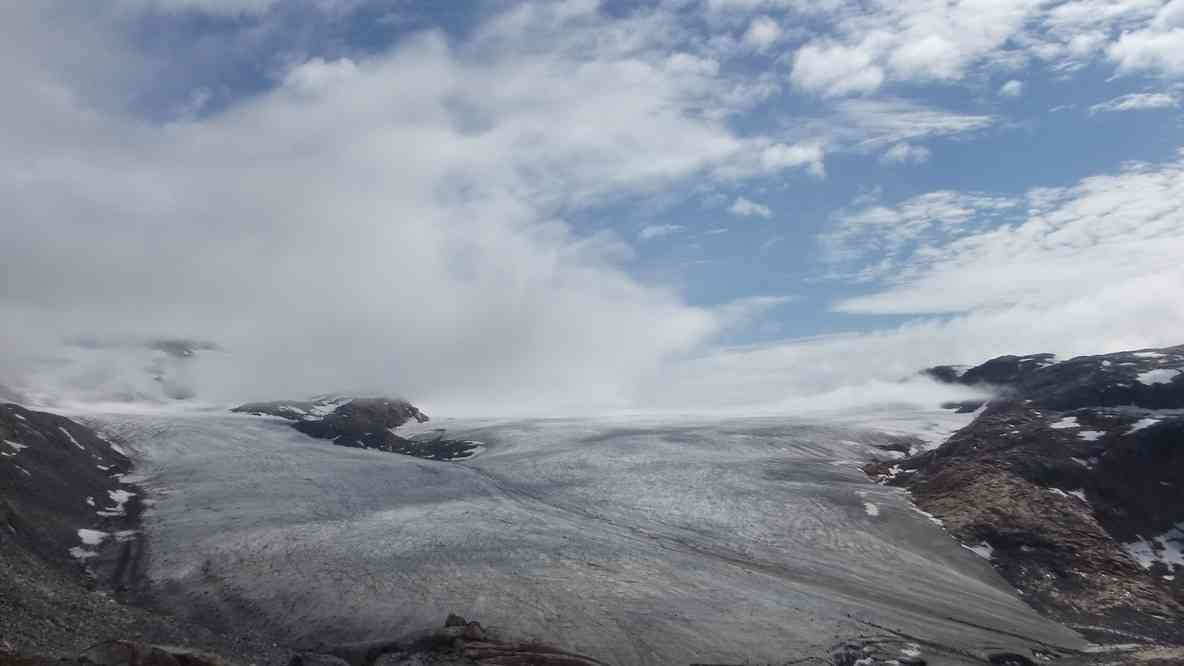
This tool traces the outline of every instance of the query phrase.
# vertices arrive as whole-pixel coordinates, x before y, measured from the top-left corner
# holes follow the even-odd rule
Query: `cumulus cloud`
[[[727,210],[734,215],[744,217],[754,217],[771,218],[772,212],[768,206],[755,202],[743,197],[738,197]]]
[[[879,2],[857,8],[847,4],[831,13],[833,23],[830,33],[804,44],[795,52],[791,80],[801,89],[829,96],[870,93],[889,80],[913,82],[961,80],[971,66],[991,55],[1010,38],[1022,32],[1026,21],[1037,8],[1037,4],[1024,0],[1008,0],[990,3],[911,0],[907,2]]]
[[[903,390],[892,381],[923,365],[1025,351],[1087,352],[1175,342],[1184,314],[1159,294],[1180,292],[1181,164],[1141,165],[1022,197],[942,190],[892,203],[862,201],[836,213],[821,241],[827,270],[867,290],[835,306],[846,313],[922,316],[894,329],[740,348],[714,349],[721,330],[751,323],[786,301],[768,295],[709,307],[689,305],[680,292],[636,277],[637,242],[682,232],[704,243],[724,229],[611,220],[591,230],[567,222],[599,206],[744,189],[746,179],[827,174],[827,156],[847,152],[895,164],[923,162],[933,139],[976,134],[1004,123],[989,114],[950,111],[892,96],[911,92],[908,84],[998,80],[1030,60],[1059,64],[1111,57],[1122,72],[1173,75],[1172,53],[1137,42],[1171,39],[1180,26],[1176,5],[1146,0],[982,3],[927,1],[853,3],[785,0],[711,0],[710,26],[727,40],[700,39],[666,6],[609,19],[591,2],[501,4],[461,38],[423,30],[378,53],[287,50],[259,89],[228,104],[206,103],[219,91],[196,87],[193,108],[161,123],[120,110],[163,71],[151,56],[77,19],[64,25],[32,20],[36,2],[4,5],[0,66],[9,94],[0,112],[7,139],[0,157],[0,317],[0,381],[37,380],[94,394],[151,392],[143,343],[165,335],[218,341],[197,366],[173,369],[202,397],[225,400],[341,390],[401,392],[445,413],[590,409],[626,405],[782,404],[784,397],[829,390],[836,401],[853,399],[852,377],[880,379],[866,395],[890,396]],[[124,10],[259,17],[276,10],[267,0],[125,0]],[[787,43],[781,27],[806,14],[820,29],[764,76],[740,76],[728,58]],[[826,115],[786,117],[771,128],[733,120],[783,87],[828,98],[808,102]],[[748,246],[753,255],[777,253],[796,239],[781,230]],[[728,205],[732,213],[765,217],[773,211],[742,196]],[[118,371],[102,358],[123,355]]]
[[[895,144],[882,154],[880,158],[881,163],[888,165],[913,164],[923,163],[929,160],[931,155],[929,150],[925,147],[902,142]]]
[[[1145,71],[1167,75],[1178,76],[1184,74],[1184,28],[1174,28],[1166,31],[1156,30],[1147,30],[1125,33],[1107,49],[1107,54],[1117,65],[1119,71],[1125,73]]]
[[[1022,81],[1012,79],[1006,82],[1000,87],[998,92],[1001,96],[1014,98],[1019,96],[1023,93],[1024,85]]]
[[[767,16],[760,16],[753,19],[750,23],[742,38],[744,44],[757,51],[765,51],[779,41],[783,35],[783,31],[777,21]]]
[[[879,89],[884,80],[884,72],[875,62],[872,54],[857,46],[847,46],[840,44],[823,42],[808,44],[800,48],[794,55],[791,73],[791,81],[797,88],[830,96],[870,93]]]
[[[824,161],[825,153],[823,145],[817,142],[804,142],[790,145],[778,143],[765,147],[760,154],[760,160],[765,169],[772,171],[777,171],[789,168],[802,167],[815,176],[820,178],[825,176],[825,170]]]
[[[639,282],[625,271],[629,245],[609,231],[581,235],[562,220],[561,211],[662,188],[731,163],[748,163],[768,140],[737,137],[726,125],[701,114],[712,69],[662,50],[638,51],[635,38],[606,42],[598,15],[557,16],[543,4],[493,18],[460,47],[431,32],[407,38],[391,51],[348,59],[311,58],[290,68],[277,87],[202,118],[158,125],[95,108],[67,72],[46,67],[37,39],[5,43],[0,65],[12,97],[0,112],[12,138],[0,159],[0,262],[6,267],[0,291],[6,384],[60,367],[62,339],[86,334],[139,339],[176,335],[216,341],[231,362],[201,366],[190,379],[199,396],[225,400],[338,390],[383,390],[459,407],[487,400],[593,405],[627,403],[639,376],[711,339],[722,324],[715,310],[688,306],[676,292]],[[820,152],[772,152],[771,168],[820,160]],[[60,383],[102,389],[101,371],[87,366]],[[530,41],[515,38],[522,30],[537,31]]]
[[[965,1],[909,0],[902,2],[838,2],[812,11],[812,21],[823,17],[824,27],[794,52],[791,81],[801,90],[831,97],[869,94],[892,82],[916,84],[961,82],[974,72],[1013,71],[1031,62],[1047,63],[1057,72],[1071,72],[1099,60],[1110,60],[1120,73],[1142,72],[1174,77],[1184,74],[1184,62],[1179,54],[1184,52],[1184,11],[1179,0],[1069,0],[1053,3],[1013,0],[986,3]],[[1023,83],[1012,79],[998,91],[1002,96],[1019,96]]]
[[[1179,101],[1175,96],[1164,93],[1134,93],[1117,97],[1091,106],[1089,110],[1091,114],[1119,112],[1136,110],[1173,108],[1178,106]]]

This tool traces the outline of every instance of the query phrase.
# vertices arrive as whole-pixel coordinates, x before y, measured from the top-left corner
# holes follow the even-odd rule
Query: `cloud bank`
[[[788,301],[785,296],[748,296],[723,305],[693,306],[679,290],[646,280],[632,262],[685,245],[733,242],[678,218],[578,226],[579,215],[690,192],[714,196],[710,214],[750,217],[770,232],[752,256],[802,241],[784,227],[807,216],[780,197],[782,183],[796,178],[820,190],[833,185],[836,155],[920,172],[943,157],[923,144],[973,136],[1004,124],[993,110],[1037,97],[1036,83],[1016,78],[1016,62],[1041,62],[1062,73],[1103,61],[1120,76],[1176,77],[1181,2],[1002,2],[804,3],[791,0],[710,0],[702,20],[719,34],[689,39],[677,4],[611,17],[596,2],[521,2],[479,21],[462,40],[437,30],[412,31],[379,53],[285,53],[261,89],[212,105],[219,92],[197,89],[163,121],[125,108],[173,66],[129,46],[105,19],[10,2],[1,9],[0,66],[9,94],[0,114],[6,133],[0,157],[0,382],[50,395],[73,393],[85,398],[193,394],[205,400],[228,401],[340,391],[395,392],[450,413],[567,413],[626,408],[703,409],[725,405],[791,409],[804,394],[852,401],[937,395],[894,382],[931,363],[979,361],[996,353],[1048,351],[1070,354],[1177,343],[1184,313],[1173,295],[1182,288],[1184,162],[1136,163],[1076,182],[1004,195],[946,188],[884,200],[877,191],[832,214],[817,238],[824,276],[846,288],[830,306],[841,313],[908,318],[896,328],[724,347],[728,331],[754,324]],[[256,20],[281,6],[269,0],[127,0],[115,4],[121,17],[207,14],[214,21]],[[950,85],[975,79],[997,106],[946,110],[901,97],[910,85]],[[818,105],[759,128],[729,120],[782,92]],[[1094,106],[1093,113],[1177,107],[1176,94],[1126,94]],[[162,354],[151,341],[177,336],[217,342],[194,362]],[[746,78],[735,73],[734,58],[769,58],[777,70]],[[820,29],[803,35],[794,17]]]

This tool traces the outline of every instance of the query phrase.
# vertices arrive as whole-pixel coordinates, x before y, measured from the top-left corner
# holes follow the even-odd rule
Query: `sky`
[[[275,398],[332,391],[394,392],[453,413],[568,412],[631,408],[703,409],[723,405],[790,409],[808,399],[899,395],[897,380],[935,363],[975,363],[1001,353],[1093,353],[1184,343],[1184,0],[736,0],[411,2],[406,0],[41,0],[0,6],[0,73],[6,90],[0,110],[0,382],[19,389],[106,395],[147,391],[144,342],[167,336],[211,341],[219,347],[183,369],[196,394],[214,400]]]

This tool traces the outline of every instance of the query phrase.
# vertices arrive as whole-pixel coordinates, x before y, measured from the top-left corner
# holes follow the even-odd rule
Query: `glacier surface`
[[[1080,637],[1030,610],[984,560],[949,538],[938,525],[915,512],[903,492],[869,483],[860,470],[875,416],[805,421],[787,419],[600,418],[503,421],[448,420],[421,425],[484,443],[481,454],[461,462],[436,462],[387,453],[339,447],[301,434],[276,419],[237,415],[147,414],[98,415],[87,419],[134,448],[141,484],[152,500],[144,519],[150,554],[147,574],[161,604],[231,628],[249,623],[288,641],[345,642],[393,637],[437,626],[453,611],[513,637],[538,639],[616,664],[779,662],[823,654],[839,639],[882,634],[884,630],[950,649],[943,657],[926,650],[931,663],[960,662],[955,652],[1024,651],[1043,644],[1082,648]],[[894,432],[907,431],[906,420],[898,415],[883,419]],[[944,416],[918,420],[931,436]]]

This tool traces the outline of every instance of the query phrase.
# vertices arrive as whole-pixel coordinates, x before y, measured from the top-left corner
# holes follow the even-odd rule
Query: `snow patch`
[[[11,447],[18,452],[24,449],[29,448],[28,445],[21,444],[17,442],[6,439],[2,441],[7,445]]]
[[[870,502],[863,502],[864,508],[867,515],[871,517],[877,517],[880,515],[880,511],[879,507],[875,504]]]
[[[1068,491],[1068,494],[1073,496],[1088,504],[1088,501],[1085,494],[1083,489],[1074,490]]]
[[[85,449],[74,437],[70,432],[63,427],[59,426],[58,428],[69,440],[74,446],[81,450],[85,451]]]
[[[919,508],[913,505],[912,510],[920,514],[933,523],[944,529],[944,524],[942,520],[934,515]]]
[[[1087,441],[1095,441],[1102,437],[1105,433],[1101,431],[1091,430],[1084,430],[1077,433],[1078,438]]]
[[[18,465],[15,465],[16,469],[21,472],[26,476],[31,478],[32,474],[26,469]]]
[[[1141,419],[1131,426],[1127,433],[1130,434],[1150,427],[1160,422],[1160,419],[1154,418],[1145,418]]]
[[[97,514],[104,517],[111,517],[122,516],[126,513],[124,505],[136,494],[123,490],[113,490],[108,492],[110,499],[117,505],[110,509],[98,511]]]
[[[92,546],[96,546],[100,544],[109,536],[108,533],[96,530],[86,529],[84,528],[77,531],[78,536],[84,545]]]
[[[1181,371],[1177,369],[1156,369],[1137,374],[1137,380],[1144,385],[1152,385],[1170,383]]]
[[[99,553],[78,547],[71,547],[68,552],[73,557],[80,560],[84,560],[96,557]]]
[[[985,541],[975,545],[960,544],[966,549],[985,559],[990,560],[993,553],[993,549],[989,543]]]
[[[1184,521],[1166,532],[1150,539],[1140,539],[1133,542],[1122,544],[1124,550],[1144,568],[1149,569],[1156,561],[1161,562],[1170,567],[1175,565],[1184,566]]]
[[[1079,428],[1080,426],[1075,417],[1065,417],[1049,425],[1049,427],[1055,429],[1064,429]]]
[[[1163,358],[1166,356],[1162,353],[1158,352],[1134,352],[1132,355],[1139,358]]]

